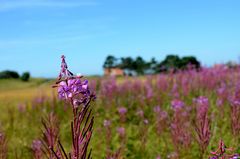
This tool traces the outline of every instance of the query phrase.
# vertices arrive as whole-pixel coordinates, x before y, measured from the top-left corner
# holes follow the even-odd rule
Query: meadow
[[[89,89],[96,94],[96,99],[91,103],[92,113],[94,120],[93,131],[91,141],[88,147],[92,149],[92,158],[123,159],[155,159],[166,158],[173,159],[177,158],[181,159],[208,158],[215,155],[210,153],[217,150],[219,146],[219,142],[222,140],[226,146],[222,155],[228,154],[230,156],[224,158],[233,158],[233,154],[240,153],[240,68],[228,68],[223,65],[215,68],[203,68],[198,71],[191,69],[175,73],[171,73],[136,77],[82,77],[89,80]],[[57,88],[52,88],[55,82],[55,79],[30,79],[29,83],[16,80],[0,80],[0,131],[6,138],[6,143],[5,150],[0,144],[0,152],[5,153],[8,158],[17,158],[22,159],[35,158],[45,158],[43,153],[39,152],[38,156],[36,157],[35,145],[37,141],[43,137],[44,127],[42,123],[42,119],[47,118],[51,112],[57,118],[59,126],[59,138],[68,152],[72,148],[71,138],[71,129],[72,109],[67,103],[62,100],[58,99]]]

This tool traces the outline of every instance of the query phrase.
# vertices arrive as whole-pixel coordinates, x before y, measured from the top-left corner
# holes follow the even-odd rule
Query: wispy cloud
[[[40,8],[69,8],[85,6],[90,6],[97,5],[97,3],[92,1],[68,1],[50,0],[6,0],[2,1],[0,0],[0,11],[8,11],[18,9],[23,9]]]
[[[25,47],[31,45],[31,46],[42,45],[47,45],[55,43],[62,43],[72,41],[76,41],[76,40],[80,41],[81,40],[85,40],[93,37],[91,36],[93,35],[84,35],[80,36],[73,36],[65,37],[47,38],[41,38],[33,39],[35,38],[23,39],[14,39],[4,40],[0,40],[0,49],[5,48],[21,47]]]
[[[26,48],[30,46],[32,47],[39,46],[43,46],[56,45],[54,44],[61,46],[67,45],[75,42],[79,42],[94,39],[98,38],[96,39],[108,38],[115,35],[117,33],[113,31],[106,31],[108,32],[94,33],[89,34],[73,35],[64,35],[66,36],[61,35],[56,37],[51,37],[35,38],[31,38],[13,39],[4,39],[6,40],[0,39],[0,53],[6,49],[22,48]]]

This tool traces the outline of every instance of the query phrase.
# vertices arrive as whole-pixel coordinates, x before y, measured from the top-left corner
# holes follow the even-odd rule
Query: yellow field
[[[16,104],[20,102],[28,102],[32,100],[34,98],[42,94],[47,95],[51,95],[54,91],[55,90],[51,89],[51,85],[55,82],[53,80],[37,79],[32,79],[28,82],[24,82],[19,80],[0,80],[0,105],[7,104]]]

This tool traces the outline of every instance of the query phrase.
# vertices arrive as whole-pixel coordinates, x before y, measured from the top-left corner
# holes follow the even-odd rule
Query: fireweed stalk
[[[194,100],[196,107],[196,116],[194,120],[194,124],[196,133],[196,138],[198,143],[200,147],[200,154],[202,158],[204,154],[210,141],[211,135],[211,128],[210,119],[208,114],[209,104],[208,98],[201,96],[199,98],[195,99]]]
[[[127,108],[123,107],[119,107],[118,110],[119,115],[120,119],[121,124],[122,123],[125,123],[126,119]]]
[[[183,101],[176,99],[172,101],[171,104],[173,111],[173,116],[171,120],[170,131],[171,129],[171,135],[175,150],[177,153],[179,155],[183,148],[189,148],[191,144],[192,138],[190,131],[190,127],[189,116],[190,107],[185,105],[185,104]]]
[[[139,127],[139,131],[137,132],[139,132],[138,136],[139,134],[139,139],[141,142],[141,148],[140,146],[141,151],[145,151],[146,146],[148,137],[149,129],[149,120],[145,117],[144,112],[142,109],[138,109],[136,113],[136,114],[140,120]]]
[[[118,159],[120,157],[121,149],[119,148],[118,150],[114,151],[111,149],[112,145],[111,143],[113,138],[112,133],[112,126],[111,128],[112,123],[111,120],[109,120],[105,119],[103,123],[103,125],[105,129],[105,133],[106,137],[105,135],[106,147],[106,157],[104,158],[109,159]]]
[[[119,115],[120,119],[120,125],[122,125],[116,128],[118,129],[116,129],[119,136],[120,143],[120,147],[118,151],[120,156],[121,153],[123,153],[126,142],[126,131],[124,125],[126,121],[127,117],[126,118],[127,108],[123,107],[119,107],[118,110]]]
[[[43,155],[42,150],[42,142],[39,140],[37,139],[32,141],[31,149],[33,156],[34,159],[42,159]]]
[[[234,91],[234,95],[229,98],[229,102],[231,106],[230,109],[231,107],[230,116],[231,120],[231,124],[232,132],[235,137],[238,137],[240,133],[240,99],[239,101],[240,93],[240,89],[237,89]]]
[[[164,132],[168,130],[169,124],[169,117],[167,112],[162,110],[160,106],[156,106],[153,108],[154,114],[155,123],[154,125],[156,132],[159,137],[156,139],[158,142],[159,143],[163,142],[165,146],[165,148],[168,152],[168,144],[169,144],[167,140],[166,139],[165,134]],[[159,158],[161,157],[159,156],[158,156]]]
[[[71,105],[73,114],[73,118],[71,123],[72,143],[72,147],[71,151],[67,154],[60,141],[57,142],[61,150],[61,155],[58,155],[56,149],[55,151],[52,147],[51,150],[54,154],[56,158],[63,159],[61,158],[72,159],[82,159],[91,158],[91,150],[88,154],[88,148],[90,140],[92,135],[93,129],[94,117],[90,115],[92,111],[90,108],[90,103],[95,99],[95,95],[90,91],[87,80],[82,80],[82,76],[74,76],[68,69],[67,64],[65,60],[65,56],[62,56],[61,69],[58,79],[55,86],[52,87],[58,87],[58,95],[60,99],[65,101]]]
[[[105,127],[105,131],[106,137],[105,136],[106,144],[106,156],[111,156],[111,145],[112,135],[111,126],[111,122],[112,121],[108,120],[105,119],[103,123],[104,129]]]
[[[156,131],[158,135],[160,135],[165,131],[167,130],[168,124],[168,113],[166,111],[162,111],[160,107],[161,106],[155,106],[153,110],[154,111],[154,115],[156,123]]]
[[[218,148],[216,151],[211,152],[211,154],[209,158],[210,159],[240,159],[240,155],[236,153],[237,154],[233,154],[234,149],[230,147],[231,148],[227,148],[223,141],[221,140],[220,140]]]
[[[6,159],[7,157],[7,141],[5,136],[4,133],[0,132],[0,159]]]
[[[59,144],[58,146],[59,130],[59,120],[56,115],[52,111],[48,116],[47,118],[43,119],[42,118],[42,123],[44,127],[43,131],[42,135],[43,134],[42,142],[43,146],[43,151],[47,158],[51,159],[55,158],[55,156],[52,150],[52,149],[56,150],[56,154],[60,157],[58,158],[63,158],[63,156],[61,156],[60,149]]]

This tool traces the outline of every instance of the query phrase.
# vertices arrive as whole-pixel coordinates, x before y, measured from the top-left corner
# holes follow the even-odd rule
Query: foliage
[[[187,56],[180,58],[179,56],[175,55],[167,55],[165,59],[162,61],[158,62],[155,58],[151,58],[151,60],[150,61],[146,61],[141,57],[139,56],[134,59],[135,58],[129,57],[121,57],[120,60],[112,55],[108,55],[106,59],[103,66],[105,68],[113,68],[118,67],[124,70],[126,74],[131,75],[135,73],[138,75],[151,74],[155,74],[160,72],[175,71],[188,69],[191,67],[198,69],[202,66],[201,65],[199,61],[193,56]]]
[[[117,60],[114,56],[110,55],[108,56],[107,56],[103,66],[103,68],[112,68],[117,67]]]
[[[29,81],[30,75],[30,73],[28,72],[24,72],[21,77],[21,80],[24,81]]]
[[[0,79],[16,78],[19,78],[19,74],[18,73],[14,71],[7,70],[5,71],[0,72]]]
[[[180,66],[178,66],[182,69],[188,69],[186,68],[190,65],[198,69],[202,66],[201,65],[200,62],[195,58],[197,57],[191,56],[188,56],[181,58],[180,62]]]
[[[180,58],[179,56],[175,55],[167,55],[165,59],[156,66],[156,72],[161,72],[172,71],[172,70],[174,71],[186,69],[190,69],[187,67],[192,67],[198,69],[202,66],[201,65],[200,62],[195,58],[197,57],[191,56],[187,56]]]
[[[167,158],[171,159],[184,158],[188,159],[195,158],[209,158],[209,156],[221,159],[225,155],[231,155],[235,157],[240,153],[239,132],[239,112],[238,108],[239,104],[240,73],[240,69],[230,69],[223,66],[214,68],[202,68],[201,70],[189,69],[171,74],[162,74],[150,76],[109,78],[104,77],[100,78],[89,78],[88,85],[90,90],[96,92],[98,99],[91,105],[92,113],[95,116],[93,133],[90,144],[93,158],[110,158],[114,157],[118,159],[126,158],[130,159],[139,158]],[[52,94],[51,86],[53,81],[41,83],[31,81],[27,83],[16,80],[2,80],[0,85],[9,85],[9,87],[2,87],[0,93],[0,127],[6,136],[8,149],[7,155],[8,159],[17,158],[31,159],[34,156],[40,156],[39,147],[43,131],[46,136],[58,136],[66,152],[72,152],[73,147],[71,126],[68,119],[73,119],[73,111],[71,106],[62,101],[57,99],[56,93]],[[53,112],[59,121],[58,123],[51,119],[47,120],[55,124],[46,124],[46,127],[53,132],[57,132],[59,127],[59,133],[48,133],[41,124],[41,117],[45,117]],[[70,82],[67,86],[61,83],[62,88],[68,90],[76,90],[75,80]],[[224,142],[225,146],[232,146],[234,149],[223,147],[219,150],[218,143],[221,138]],[[72,97],[70,93],[65,96],[61,88],[59,91],[61,98]],[[7,90],[16,85],[16,89]],[[58,146],[56,146],[53,151],[57,152]],[[37,90],[42,90],[42,96]],[[84,79],[80,81],[85,85]],[[21,86],[19,88],[14,82]]]

